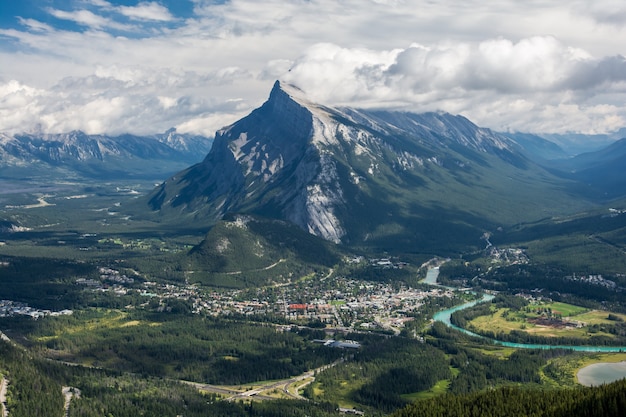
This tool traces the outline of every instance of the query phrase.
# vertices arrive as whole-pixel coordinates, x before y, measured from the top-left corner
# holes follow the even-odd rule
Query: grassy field
[[[626,321],[626,315],[622,314],[596,310],[589,310],[584,307],[558,302],[550,303],[533,303],[522,310],[513,311],[507,308],[493,308],[490,315],[478,317],[469,322],[469,326],[479,332],[491,332],[508,334],[512,331],[522,331],[547,337],[568,337],[585,338],[589,336],[588,327],[594,325],[610,324],[615,323],[608,319],[609,313]],[[562,325],[555,323],[551,325],[539,320],[551,317],[562,317],[564,321]],[[593,335],[613,337],[613,335],[603,332],[597,332]],[[565,322],[573,323],[566,326]]]
[[[415,393],[401,395],[402,398],[408,401],[413,402],[419,400],[427,399],[435,397],[446,393],[451,382],[450,380],[441,380],[435,384],[432,388],[426,391]]]
[[[547,309],[551,310],[553,314],[559,314],[564,317],[569,317],[576,316],[588,310],[583,307],[577,306],[570,304],[559,302],[553,302],[547,303],[541,302],[537,302],[530,305],[529,306],[530,309]]]
[[[494,356],[500,358],[505,359],[511,356],[514,352],[518,350],[517,348],[499,346],[490,346],[482,348],[478,348],[474,349],[485,355]]]

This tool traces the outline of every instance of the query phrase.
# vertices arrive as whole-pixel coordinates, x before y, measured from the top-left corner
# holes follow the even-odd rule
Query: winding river
[[[584,346],[562,345],[530,344],[507,342],[489,338],[477,334],[468,330],[459,327],[452,324],[450,320],[452,314],[457,311],[469,308],[479,303],[491,301],[495,296],[486,294],[481,298],[474,301],[465,303],[436,313],[433,317],[434,321],[439,321],[450,327],[462,332],[468,335],[481,338],[495,344],[508,347],[530,349],[568,349],[576,351],[589,352],[626,352],[626,346]],[[432,285],[439,285],[436,281],[439,274],[439,268],[430,268],[427,275],[428,283]]]
[[[465,329],[459,327],[451,323],[451,316],[454,312],[471,307],[479,303],[491,301],[494,297],[493,295],[485,294],[480,299],[462,304],[439,312],[434,315],[433,319],[442,323],[465,334],[483,339],[497,345],[516,348],[533,349],[568,349],[576,351],[589,352],[600,352],[604,353],[617,352],[626,352],[626,347],[612,346],[581,346],[559,345],[529,344],[506,342],[485,337]],[[598,363],[587,366],[578,371],[577,376],[579,383],[586,386],[595,386],[619,380],[626,377],[626,362],[620,362],[618,363]],[[422,282],[432,285],[441,286],[437,282],[439,271],[439,267],[429,268],[426,278]]]

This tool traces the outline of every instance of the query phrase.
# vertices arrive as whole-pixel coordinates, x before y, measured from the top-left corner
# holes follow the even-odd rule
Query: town
[[[347,277],[327,275],[323,277],[314,275],[289,283],[250,289],[224,290],[210,290],[196,284],[182,284],[148,281],[135,272],[125,272],[106,266],[98,267],[99,274],[97,278],[76,277],[74,283],[85,291],[107,294],[116,297],[127,297],[130,301],[125,309],[145,308],[163,312],[171,311],[173,303],[184,304],[190,313],[245,318],[289,325],[309,325],[315,327],[327,327],[349,331],[377,331],[397,335],[405,328],[405,324],[420,314],[420,308],[430,300],[445,298],[449,301],[456,296],[452,289],[438,286],[420,285],[420,288],[413,288],[399,282],[385,283],[352,279]],[[0,302],[0,316],[26,315],[34,319],[63,314],[72,314],[71,310],[56,312],[33,308],[23,303],[4,300]],[[387,259],[367,260],[372,268],[397,268],[406,264],[392,262]]]

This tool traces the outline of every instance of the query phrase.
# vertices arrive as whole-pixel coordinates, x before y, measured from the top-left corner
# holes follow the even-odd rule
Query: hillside
[[[445,395],[428,401],[420,401],[399,412],[394,413],[393,417],[427,417],[431,416],[468,417],[496,416],[509,417],[565,417],[574,416],[605,417],[621,417],[626,409],[626,382],[622,381],[599,387],[585,389],[549,391],[530,390],[518,388],[504,388],[460,396]]]
[[[283,282],[294,276],[302,276],[315,271],[330,268],[341,260],[341,251],[329,242],[307,233],[287,222],[250,216],[233,215],[219,222],[209,231],[204,239],[190,251],[185,261],[189,268],[195,271],[192,280],[206,284],[232,287],[244,286],[248,287],[267,283],[268,281]]]

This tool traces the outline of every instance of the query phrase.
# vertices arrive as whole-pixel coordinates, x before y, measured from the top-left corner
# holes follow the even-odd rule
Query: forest
[[[27,335],[28,344],[35,346],[47,357],[61,359],[65,361],[143,375],[225,385],[233,385],[257,381],[287,378],[332,362],[342,356],[340,351],[326,348],[311,341],[317,338],[324,338],[324,332],[304,329],[283,331],[274,326],[257,324],[249,322],[191,315],[183,311],[179,313],[154,313],[139,311],[127,313],[111,310],[96,309],[78,312],[71,316],[56,317],[35,322],[26,318],[3,319],[2,324],[10,328],[32,329]]]
[[[345,295],[357,298],[378,282],[390,283],[391,293],[405,286],[428,290],[432,289],[419,281],[425,274],[416,271],[426,259],[424,255],[402,254],[403,268],[374,268],[369,260],[353,264],[339,262],[343,255],[313,241],[300,241],[296,230],[267,238],[268,258],[255,262],[239,259],[244,252],[219,258],[214,245],[226,236],[233,245],[245,246],[249,239],[224,225],[191,246],[188,239],[147,242],[142,236],[115,238],[76,235],[76,247],[83,245],[95,251],[79,252],[76,259],[43,256],[61,238],[53,234],[45,236],[45,244],[30,250],[38,256],[3,255],[1,299],[17,299],[39,309],[74,309],[74,314],[33,320],[25,317],[0,317],[0,327],[14,342],[0,341],[0,376],[8,381],[7,405],[11,416],[63,416],[63,386],[79,394],[72,396],[68,416],[332,416],[341,415],[340,408],[362,410],[367,416],[492,415],[522,416],[611,415],[617,410],[624,412],[623,381],[598,388],[580,388],[574,379],[577,366],[602,359],[568,350],[519,350],[488,345],[432,320],[433,314],[475,296],[456,291],[453,296],[426,298],[418,310],[401,312],[408,320],[401,332],[379,329],[367,332],[328,328],[323,321],[303,319],[294,323],[270,310],[265,314],[233,313],[217,317],[194,310],[194,300],[180,296],[152,297],[141,295],[146,281],[183,286],[195,283],[207,292],[233,290],[232,300],[255,300],[263,289],[275,302],[285,298],[287,277],[293,274],[289,289],[304,296],[312,287],[308,280],[327,291],[335,289],[329,271],[358,283]],[[613,340],[592,339],[597,343],[620,343],[626,328],[620,314],[625,311],[620,292],[564,278],[574,271],[560,265],[539,264],[491,266],[482,253],[442,264],[439,282],[501,292],[492,303],[457,312],[451,319],[460,326],[495,309],[525,309],[524,299],[506,295],[535,289],[540,283],[554,301],[565,301],[590,309],[611,309],[602,331],[612,332]],[[301,376],[315,368],[314,381],[299,390],[306,400],[287,400],[277,392],[273,398],[226,401],[224,395],[206,392],[186,382],[208,383],[246,391],[254,385]],[[103,282],[98,272],[101,265],[115,267],[136,278],[124,294],[87,290],[76,283],[78,278]],[[349,351],[325,347],[318,341],[329,338],[357,340],[362,348]],[[522,332],[512,332],[506,336],[515,341],[547,342]],[[255,233],[267,232],[268,224],[257,223]],[[624,277],[610,276],[620,287],[626,284]],[[559,344],[580,343],[580,339],[559,340]]]
[[[393,417],[567,417],[575,416],[596,417],[616,417],[623,416],[626,409],[626,379],[614,383],[597,387],[547,391],[517,387],[506,387],[460,395],[447,394],[428,400],[416,402],[393,414]]]

